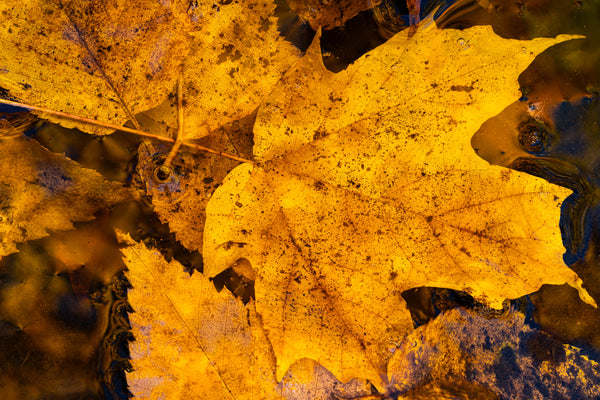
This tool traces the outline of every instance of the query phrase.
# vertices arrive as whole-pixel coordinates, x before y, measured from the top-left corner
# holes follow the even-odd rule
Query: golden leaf
[[[564,251],[559,230],[560,201],[570,192],[529,175],[489,165],[473,152],[469,139],[482,123],[519,97],[517,75],[543,50],[572,36],[527,41],[507,40],[496,36],[490,27],[476,27],[465,30],[439,30],[432,24],[423,24],[411,38],[402,32],[337,74],[327,71],[321,62],[318,34],[304,58],[289,71],[259,111],[254,131],[256,165],[242,164],[232,171],[208,203],[204,242],[205,271],[212,277],[242,257],[249,260],[256,273],[256,305],[276,355],[278,380],[295,360],[305,357],[318,361],[344,382],[352,377],[365,377],[382,389],[388,360],[397,344],[413,326],[401,294],[404,290],[425,285],[465,290],[489,306],[500,307],[503,301],[535,291],[544,283],[569,283],[578,289],[582,298],[593,304],[576,274],[565,266],[561,258]]]
[[[220,5],[211,23],[195,34],[190,53],[183,65],[184,128],[184,138],[191,139],[204,137],[211,131],[251,114],[271,91],[282,75],[300,56],[300,51],[279,35],[275,13],[275,4],[268,0],[246,0]],[[176,97],[172,96],[169,100],[144,114],[173,128],[177,127],[177,106]]]
[[[96,210],[129,198],[131,194],[121,183],[108,181],[95,171],[83,168],[76,163],[46,150],[34,140],[22,138],[0,141],[0,219],[0,257],[17,251],[16,243],[28,240],[37,239],[48,235],[48,231],[65,230],[74,228],[72,222],[92,219]]]
[[[0,84],[11,96],[31,105],[123,126],[130,119],[138,129],[135,114],[158,107],[148,113],[151,118],[176,126],[176,113],[168,97],[181,73],[184,80],[185,115],[184,130],[188,139],[205,136],[209,131],[253,112],[285,71],[300,55],[298,50],[278,34],[273,2],[264,0],[225,3],[218,5],[208,2],[172,1],[155,1],[150,4],[144,1],[48,1],[35,0],[12,4],[1,4],[0,9],[5,21],[0,32]],[[88,123],[78,122],[43,113],[44,118],[92,133],[105,134],[111,131]]]
[[[178,76],[178,68],[189,50],[187,30],[194,29],[194,23],[186,12],[187,2],[179,1],[167,6],[159,2],[89,1],[33,0],[13,4],[1,3],[0,10],[3,16],[0,49],[0,85],[13,96],[29,104],[121,125],[133,118],[134,114],[160,104],[172,89]],[[52,121],[94,133],[109,133],[110,131],[90,125],[44,115]]]
[[[129,270],[127,276],[133,287],[127,296],[135,312],[129,316],[136,341],[130,346],[134,371],[127,376],[130,389],[137,399],[155,399],[165,395],[170,399],[274,399],[279,398],[275,389],[274,360],[271,347],[262,330],[259,317],[256,313],[252,303],[245,305],[225,290],[218,293],[211,282],[205,277],[197,273],[190,276],[177,261],[167,263],[157,251],[149,250],[142,244],[135,244],[131,238],[119,233],[119,239],[130,246],[123,249],[124,260]]]
[[[137,399],[155,399],[165,395],[170,399],[266,399],[312,400],[328,394],[349,397],[370,393],[371,385],[364,379],[356,379],[344,384],[336,380],[331,373],[311,359],[301,359],[292,365],[280,383],[275,382],[275,360],[272,348],[263,330],[261,318],[256,312],[253,301],[245,305],[225,289],[218,293],[212,283],[198,272],[190,276],[177,261],[167,263],[159,253],[133,241],[128,235],[117,232],[120,241],[128,246],[122,250],[128,270],[127,276],[134,288],[129,291],[128,299],[135,312],[129,315],[135,340],[130,346],[133,369],[128,375],[129,389]]]

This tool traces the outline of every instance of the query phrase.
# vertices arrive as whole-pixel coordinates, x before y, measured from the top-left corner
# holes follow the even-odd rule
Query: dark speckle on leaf
[[[232,61],[236,61],[242,57],[242,53],[238,50],[234,50],[235,46],[231,44],[223,46],[223,51],[219,56],[217,61],[218,65],[224,62],[228,59]]]
[[[269,18],[260,16],[260,24],[259,31],[262,32],[266,32],[268,31],[270,27],[270,23]]]
[[[474,88],[473,86],[459,85],[452,85],[450,89],[452,91],[458,91],[469,92],[475,89]]]

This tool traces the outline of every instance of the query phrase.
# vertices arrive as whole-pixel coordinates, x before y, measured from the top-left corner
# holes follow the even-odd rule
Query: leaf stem
[[[139,136],[152,138],[161,141],[171,143],[175,143],[176,139],[161,136],[136,129],[129,128],[114,124],[62,112],[18,102],[8,100],[0,98],[0,104],[4,104],[49,114],[93,125],[135,134]],[[198,150],[214,154],[237,161],[249,163],[254,163],[253,161],[240,157],[192,143],[186,142],[181,143],[188,147]]]

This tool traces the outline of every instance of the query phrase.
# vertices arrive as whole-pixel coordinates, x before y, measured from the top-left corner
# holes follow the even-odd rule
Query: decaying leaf
[[[600,366],[576,348],[559,342],[543,332],[526,325],[524,314],[513,311],[499,319],[486,319],[472,312],[461,309],[456,309],[439,316],[429,324],[418,328],[408,336],[391,359],[388,370],[389,376],[388,392],[401,399],[442,398],[475,398],[479,399],[562,398],[598,398],[600,394],[599,378]]]
[[[0,209],[0,257],[17,251],[16,243],[28,240],[37,239],[47,235],[49,231],[73,229],[72,222],[92,219],[97,210],[130,197],[130,192],[119,182],[109,182],[95,171],[82,168],[76,163],[56,154],[49,152],[33,140],[24,137],[0,141]]]
[[[360,12],[371,8],[380,3],[382,0],[344,0],[340,1],[316,0],[288,0],[289,7],[301,17],[309,22],[312,28],[316,30],[321,26],[325,29],[330,29],[339,26]]]
[[[581,286],[580,278],[562,263],[563,248],[559,228],[560,203],[570,192],[529,175],[489,165],[473,152],[469,139],[482,123],[519,97],[517,76],[543,50],[572,36],[527,41],[507,40],[497,37],[489,27],[475,27],[464,31],[440,30],[424,23],[410,39],[402,32],[336,75],[323,68],[317,37],[304,58],[289,71],[259,111],[254,131],[257,165],[243,164],[230,173],[208,204],[204,242],[205,272],[212,277],[242,257],[248,259],[256,272],[256,305],[276,355],[278,380],[293,362],[305,356],[317,361],[344,382],[352,377],[365,377],[381,389],[392,351],[413,325],[401,294],[404,290],[425,285],[465,290],[484,303],[499,308],[504,299],[518,297],[538,289],[544,283],[570,283],[586,301],[594,303]]]
[[[339,381],[326,369],[313,360],[304,358],[297,361],[293,364],[279,383],[277,388],[286,399],[295,400],[338,399],[369,399],[368,395],[372,394],[372,387],[366,379],[353,379],[345,383]]]

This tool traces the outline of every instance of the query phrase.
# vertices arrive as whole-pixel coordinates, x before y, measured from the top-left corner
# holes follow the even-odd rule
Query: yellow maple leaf
[[[81,167],[76,163],[56,154],[51,153],[33,140],[22,137],[5,140],[0,140],[0,222],[0,257],[17,251],[16,243],[45,237],[51,231],[73,229],[73,222],[93,219],[97,210],[131,197],[131,193],[119,182],[108,181],[95,171]]]
[[[439,30],[432,24],[423,24],[413,37],[400,33],[336,75],[326,70],[321,61],[318,34],[304,58],[289,71],[259,111],[254,130],[257,165],[243,164],[232,171],[208,203],[203,251],[207,275],[214,276],[240,258],[249,260],[256,273],[256,305],[277,358],[278,380],[293,362],[303,357],[314,359],[344,381],[352,377],[366,377],[381,389],[386,379],[386,364],[397,344],[413,326],[401,293],[405,290],[423,285],[464,290],[490,306],[500,307],[504,299],[531,293],[545,283],[571,283],[586,301],[593,303],[576,274],[565,266],[561,258],[564,251],[559,230],[560,201],[571,192],[528,175],[490,165],[475,154],[470,145],[471,136],[481,124],[519,97],[517,75],[543,50],[572,36],[527,41],[507,40],[496,36],[490,27],[475,27],[463,31]]]
[[[157,105],[164,100],[175,84],[178,74],[177,69],[188,52],[187,30],[194,28],[182,2],[167,7],[158,2],[151,4],[114,1],[98,3],[94,2],[32,0],[13,4],[3,2],[0,7],[3,18],[0,47],[0,85],[13,96],[29,104],[121,125],[132,119],[136,113]],[[111,132],[89,124],[83,124],[47,115],[43,116],[69,127],[75,126],[91,133],[107,133]]]

